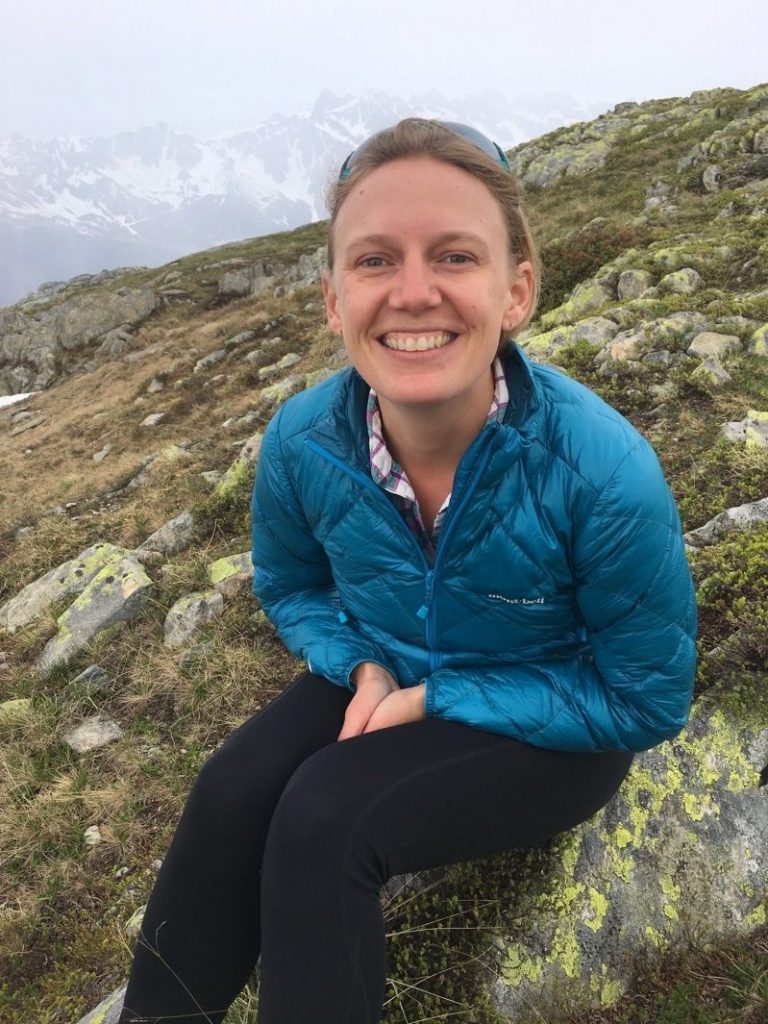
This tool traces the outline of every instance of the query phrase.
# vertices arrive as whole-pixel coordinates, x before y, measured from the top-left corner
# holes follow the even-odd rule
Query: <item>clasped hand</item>
[[[337,739],[341,740],[391,726],[425,718],[425,684],[402,689],[391,674],[380,665],[370,662],[364,662],[357,666],[351,676],[356,688],[355,694],[347,708],[343,727]]]

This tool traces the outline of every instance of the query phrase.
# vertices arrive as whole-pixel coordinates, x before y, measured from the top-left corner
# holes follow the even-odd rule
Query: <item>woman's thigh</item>
[[[380,884],[392,875],[496,854],[509,849],[534,846],[592,816],[616,792],[634,757],[628,752],[574,753],[547,750],[455,722],[428,719],[367,733],[321,749],[306,759],[287,783],[273,822],[309,842],[311,838],[359,861],[360,853],[372,860]]]

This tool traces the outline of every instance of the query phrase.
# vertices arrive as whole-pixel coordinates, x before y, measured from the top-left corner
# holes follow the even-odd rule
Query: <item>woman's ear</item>
[[[337,335],[341,335],[341,319],[338,310],[338,300],[336,291],[333,283],[332,274],[329,270],[323,270],[321,274],[321,283],[325,302],[327,321],[332,331]]]
[[[529,313],[534,293],[534,274],[532,264],[528,261],[523,261],[516,266],[510,278],[509,291],[509,302],[502,321],[502,329],[506,332],[512,332],[524,321]]]

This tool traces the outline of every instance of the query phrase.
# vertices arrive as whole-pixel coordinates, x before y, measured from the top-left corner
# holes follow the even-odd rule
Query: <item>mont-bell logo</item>
[[[493,600],[501,601],[508,604],[515,605],[543,605],[545,602],[545,597],[539,597],[534,598],[520,597],[512,598],[496,593],[491,593],[487,596]]]

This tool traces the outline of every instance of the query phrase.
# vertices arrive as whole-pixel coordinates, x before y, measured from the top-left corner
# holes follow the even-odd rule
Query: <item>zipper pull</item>
[[[427,573],[425,582],[426,584],[425,603],[421,606],[417,612],[417,617],[422,620],[427,617],[432,600],[434,583],[434,570],[430,569]]]

